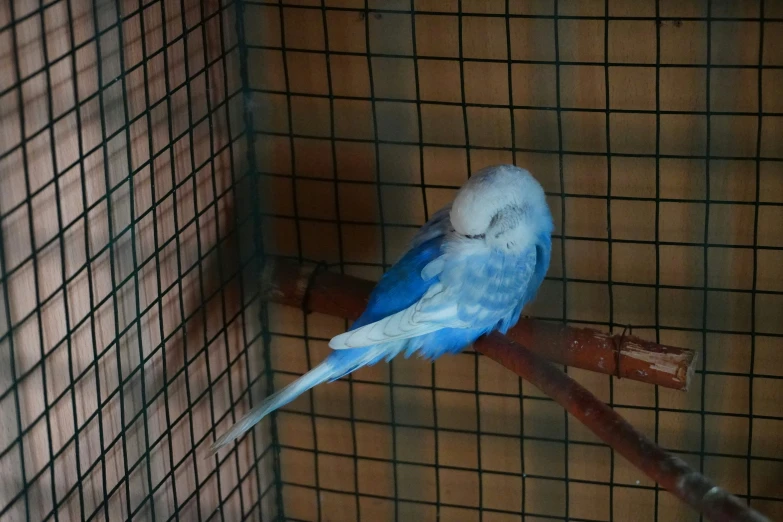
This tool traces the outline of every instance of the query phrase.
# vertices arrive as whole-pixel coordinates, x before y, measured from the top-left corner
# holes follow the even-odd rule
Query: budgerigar
[[[273,394],[249,412],[211,446],[216,451],[248,431],[265,416],[319,384],[336,380],[361,367],[387,361],[402,353],[407,357],[414,353],[431,360],[461,351],[482,335],[496,330],[504,333],[517,322],[524,306],[534,298],[549,268],[553,222],[543,189],[528,171],[512,165],[499,165],[485,168],[475,173],[458,191],[453,202],[436,213],[417,233],[407,251],[381,279],[371,294],[366,310],[353,324],[350,330],[331,339],[329,345],[333,350],[325,360],[297,380]]]

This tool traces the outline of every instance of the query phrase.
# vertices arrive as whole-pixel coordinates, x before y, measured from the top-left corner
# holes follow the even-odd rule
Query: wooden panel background
[[[713,2],[709,27],[706,1],[622,2],[557,2],[539,1],[371,0],[367,6],[385,11],[364,13],[365,0],[243,1],[250,97],[241,96],[235,2],[201,1],[72,0],[0,4],[0,214],[2,258],[0,317],[0,466],[9,471],[0,488],[1,519],[137,519],[271,519],[279,497],[288,520],[526,520],[694,520],[698,518],[611,452],[536,390],[471,352],[429,364],[409,359],[358,371],[352,378],[318,388],[278,414],[279,469],[274,469],[267,422],[220,465],[201,457],[216,425],[222,430],[248,405],[242,394],[251,379],[255,398],[266,389],[253,286],[234,275],[252,235],[231,234],[236,221],[248,232],[247,205],[261,205],[266,252],[331,263],[334,270],[377,279],[428,216],[449,199],[471,171],[491,163],[514,162],[533,171],[548,192],[557,227],[550,277],[527,314],[606,329],[632,325],[635,335],[701,350],[703,369],[687,394],[572,370],[572,375],[649,435],[738,495],[754,495],[753,505],[773,518],[783,518],[783,416],[779,406],[783,397],[783,262],[783,1],[767,0],[760,24],[760,2]],[[347,325],[331,318],[273,306],[268,313],[275,386],[282,386],[326,355],[328,339]],[[241,108],[253,112],[253,151],[265,184],[260,204],[250,193]]]
[[[607,2],[556,2],[561,19],[554,22],[554,1],[430,1],[299,0],[249,3],[247,21],[253,98],[260,166],[266,177],[266,243],[270,253],[331,262],[335,270],[375,279],[400,255],[416,227],[450,198],[470,172],[492,163],[514,162],[531,170],[546,188],[557,226],[550,277],[527,314],[619,331],[627,324],[641,337],[699,350],[702,367],[689,393],[676,392],[574,370],[568,372],[649,435],[736,494],[757,496],[751,503],[774,519],[783,518],[782,459],[783,334],[783,254],[783,117],[783,1],[766,1],[761,44],[760,2],[713,2],[708,28],[707,1]],[[564,520],[695,520],[699,519],[604,446],[554,404],[492,363],[470,353],[429,363],[401,360],[356,372],[352,379],[320,387],[279,414],[284,513],[290,520]],[[342,321],[279,307],[272,310],[272,362],[277,386],[289,382],[327,354],[327,339],[346,328]],[[761,205],[755,220],[757,167]],[[656,3],[664,20],[656,25]]]
[[[254,466],[268,438],[246,439],[236,455],[220,463],[204,459],[216,425],[220,431],[232,423],[231,406],[263,369],[257,307],[244,308],[255,285],[240,290],[238,269],[251,250],[239,248],[237,221],[246,235],[252,225],[237,207],[235,192],[248,192],[235,9],[233,2],[206,1],[62,0],[44,2],[15,0],[0,3],[0,220],[2,224],[2,303],[0,307],[0,412],[0,466],[4,470],[0,496],[1,520],[166,520],[175,515],[185,520],[206,520],[218,514],[231,521],[261,510],[261,492],[270,485],[269,458]],[[256,380],[257,393],[266,385]]]

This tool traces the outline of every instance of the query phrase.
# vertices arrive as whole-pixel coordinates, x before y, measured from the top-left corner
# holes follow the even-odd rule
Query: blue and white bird
[[[549,268],[553,222],[543,189],[528,171],[512,165],[499,165],[485,168],[477,172],[459,190],[453,202],[433,215],[415,236],[407,252],[381,279],[371,294],[366,310],[353,324],[350,330],[331,339],[329,345],[334,351],[321,363],[292,383],[270,396],[241,419],[212,445],[213,452],[241,436],[264,417],[319,384],[336,380],[359,368],[393,358],[404,351],[406,358],[413,354],[432,360],[444,354],[458,353],[481,336],[493,331],[504,333],[517,322],[524,306],[534,298]]]

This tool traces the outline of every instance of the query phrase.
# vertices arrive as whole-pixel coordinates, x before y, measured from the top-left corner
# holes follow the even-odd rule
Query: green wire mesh
[[[782,3],[770,0],[732,7],[720,2],[595,2],[578,7],[568,2],[159,0],[13,0],[0,6],[0,344],[1,466],[13,472],[0,491],[0,518],[35,520],[180,520],[623,520],[622,506],[646,506],[656,521],[688,516],[650,481],[638,482],[606,446],[586,436],[557,406],[517,379],[509,384],[472,351],[433,365],[403,361],[359,373],[326,389],[319,388],[266,420],[232,449],[206,461],[203,456],[210,442],[255,401],[310,368],[345,323],[261,303],[257,281],[264,254],[327,263],[332,270],[376,279],[395,259],[402,243],[459,185],[443,171],[468,172],[499,158],[526,166],[542,177],[559,224],[550,274],[541,293],[555,297],[531,310],[536,317],[619,330],[631,326],[659,341],[704,346],[696,387],[685,399],[654,388],[645,402],[627,401],[628,384],[609,379],[593,385],[653,438],[773,518],[783,512],[779,483],[783,453],[773,439],[783,426],[781,371],[774,367],[782,336],[783,287],[779,283],[783,246],[772,225],[783,215]],[[636,32],[654,44],[613,57],[617,34]],[[604,314],[584,317],[573,308],[594,291],[602,294]],[[656,88],[641,106],[623,87],[644,76]],[[679,83],[703,85],[703,104],[670,96]],[[604,177],[588,190],[574,182],[592,160]],[[628,148],[629,122],[643,122],[645,147]],[[506,120],[508,133],[497,143],[483,117]],[[475,51],[486,31],[502,35],[488,55]],[[679,324],[678,316],[687,306],[701,311],[699,324]],[[634,214],[650,217],[644,235],[625,223]],[[661,277],[677,261],[688,264],[682,280]],[[691,434],[685,443],[666,431],[673,421]],[[366,70],[364,84],[346,84],[346,71]],[[715,444],[723,433],[741,434],[739,445]],[[414,215],[397,212],[395,201],[413,201]],[[554,88],[519,99],[537,81]],[[733,87],[755,102],[731,105]],[[506,462],[496,463],[489,447],[508,449]],[[637,267],[619,261],[636,252],[646,259]],[[671,235],[685,221],[699,233]],[[597,496],[608,499],[594,510],[584,508]],[[565,87],[587,76],[576,95]],[[607,464],[605,477],[584,472]],[[714,276],[727,263],[738,271]],[[737,46],[722,37],[735,30]],[[544,453],[552,466],[536,465]]]

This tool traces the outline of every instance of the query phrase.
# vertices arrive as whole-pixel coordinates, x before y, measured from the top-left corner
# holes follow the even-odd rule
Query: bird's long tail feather
[[[246,414],[232,427],[212,444],[209,456],[241,436],[268,414],[292,401],[302,394],[319,384],[336,380],[363,366],[374,364],[386,356],[390,358],[397,354],[403,347],[403,343],[388,343],[383,346],[376,346],[360,349],[343,350],[339,352],[334,352],[321,363],[293,382],[268,397],[260,404]]]
[[[316,386],[333,378],[335,371],[334,365],[327,359],[295,381],[269,396],[260,404],[246,414],[212,444],[209,456],[241,436],[267,415],[277,409],[289,403],[305,392]]]

